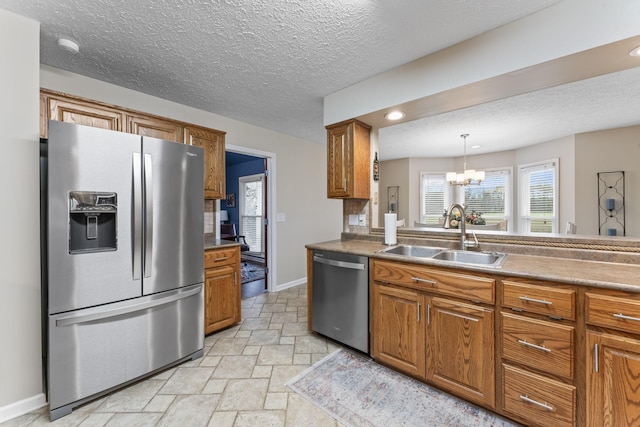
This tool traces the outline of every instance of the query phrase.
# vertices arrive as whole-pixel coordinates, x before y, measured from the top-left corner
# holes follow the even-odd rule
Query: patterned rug
[[[291,389],[347,426],[382,426],[386,427],[399,426],[437,426],[512,427],[518,425],[466,402],[446,394],[376,363],[372,359],[341,349],[331,354],[285,384]]]
[[[241,264],[241,282],[242,284],[257,280],[263,279],[265,276],[265,270],[263,267],[250,263],[246,262]]]

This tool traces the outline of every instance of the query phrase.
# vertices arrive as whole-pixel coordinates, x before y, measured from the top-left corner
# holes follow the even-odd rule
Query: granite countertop
[[[506,276],[555,281],[578,285],[605,288],[640,293],[640,265],[543,256],[509,253],[502,267],[498,268],[479,265],[457,264],[432,259],[380,253],[380,251],[389,247],[378,241],[360,240],[334,240],[305,245],[307,248],[355,254],[370,257],[466,270]]]
[[[216,239],[213,234],[205,234],[204,247],[205,250],[215,249],[225,247],[238,246],[241,244],[238,242],[228,240],[224,240]]]

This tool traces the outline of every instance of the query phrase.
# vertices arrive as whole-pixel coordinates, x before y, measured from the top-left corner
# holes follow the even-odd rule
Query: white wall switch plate
[[[366,226],[366,215],[364,214],[359,214],[358,219],[358,225],[361,226]]]
[[[358,224],[358,215],[350,214],[348,218],[348,222],[350,226],[351,225],[357,226]]]

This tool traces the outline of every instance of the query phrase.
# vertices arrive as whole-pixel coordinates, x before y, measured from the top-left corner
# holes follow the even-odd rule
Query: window
[[[558,232],[557,190],[558,186],[558,159],[548,161],[519,166],[520,231],[531,233],[554,233]]]
[[[511,204],[512,168],[503,168],[501,169],[485,170],[485,179],[478,185],[471,185],[463,187],[457,187],[460,189],[459,194],[463,193],[464,199],[460,201],[464,204],[466,213],[469,214],[473,211],[479,212],[485,220],[487,226],[495,225],[498,230],[506,231],[512,229],[511,212]]]
[[[248,251],[264,255],[264,241],[263,237],[264,225],[264,174],[258,174],[239,178],[240,197],[239,200],[240,224],[240,234],[245,236],[245,239],[250,248]]]
[[[450,205],[450,185],[445,178],[445,173],[430,173],[422,172],[420,175],[421,182],[420,187],[421,201],[420,222],[427,224],[432,224],[436,225],[442,223],[444,210]]]

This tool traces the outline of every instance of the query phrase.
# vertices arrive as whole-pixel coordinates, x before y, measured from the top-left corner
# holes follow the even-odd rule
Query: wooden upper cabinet
[[[204,185],[205,199],[222,199],[226,197],[225,178],[225,133],[209,129],[187,126],[184,130],[184,140],[186,144],[202,147],[204,150]]]
[[[88,126],[118,131],[124,131],[123,125],[125,116],[124,112],[115,108],[105,105],[88,102],[78,99],[51,94],[46,94],[41,92],[41,107],[45,111],[41,111],[41,128],[40,133],[43,138],[47,138],[47,123],[48,119]]]
[[[327,126],[328,135],[327,140],[327,192],[328,198],[355,199],[370,199],[370,126],[354,119],[333,125]]]
[[[180,123],[168,120],[165,120],[158,118],[139,115],[127,115],[127,132],[144,136],[147,136],[180,143],[184,142],[183,128]]]

